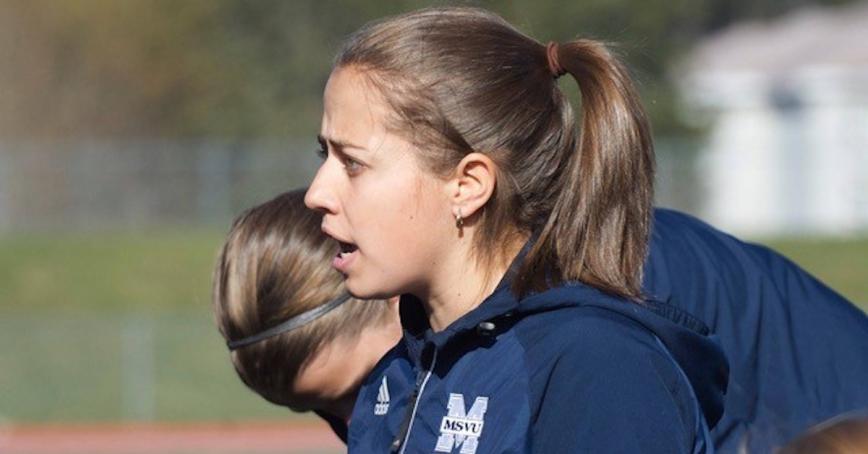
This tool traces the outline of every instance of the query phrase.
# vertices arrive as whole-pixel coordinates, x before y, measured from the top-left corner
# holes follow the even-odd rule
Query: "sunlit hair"
[[[805,434],[794,440],[781,449],[776,451],[776,454],[863,454],[868,453],[868,413],[861,412],[861,414],[838,417],[814,427]]]
[[[218,328],[226,341],[242,339],[261,332],[305,311],[324,304],[345,292],[341,275],[329,266],[338,249],[337,244],[320,231],[321,216],[303,206],[304,189],[283,194],[240,215],[233,224],[218,259],[213,278],[213,305]],[[231,354],[233,365],[245,384],[266,399],[279,405],[289,405],[293,383],[299,371],[323,345],[342,336],[352,339],[367,327],[386,323],[394,316],[382,301],[358,301],[352,299],[329,313],[302,327],[235,350]]]
[[[390,128],[414,143],[421,153],[421,161],[433,172],[446,178],[468,152],[483,152],[495,162],[498,170],[495,192],[479,216],[480,233],[474,245],[475,256],[488,264],[509,258],[496,256],[505,242],[531,234],[539,236],[513,283],[518,294],[550,287],[566,280],[579,280],[603,290],[633,299],[640,297],[642,267],[646,253],[653,194],[654,157],[649,126],[643,108],[624,66],[599,42],[581,39],[560,44],[557,56],[561,66],[578,84],[582,96],[580,132],[571,105],[550,71],[545,46],[523,34],[494,13],[474,8],[455,7],[420,10],[369,24],[350,37],[337,56],[335,68],[354,67],[362,73],[392,110]]]

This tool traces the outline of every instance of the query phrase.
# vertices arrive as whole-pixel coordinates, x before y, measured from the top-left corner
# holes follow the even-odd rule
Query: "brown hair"
[[[342,276],[329,266],[339,246],[320,231],[321,216],[303,206],[304,189],[282,194],[241,214],[234,222],[220,254],[213,276],[213,305],[218,328],[227,341],[238,340],[259,333],[301,313],[331,301],[345,292]],[[232,362],[238,374],[247,386],[271,402],[288,406],[293,383],[299,371],[319,348],[327,342],[340,336],[358,336],[365,327],[388,321],[393,316],[385,303],[351,300],[325,315],[297,329],[239,348],[231,353]]]
[[[863,454],[868,453],[868,415],[839,417],[815,427],[780,450],[776,451],[777,454]]]
[[[504,251],[497,245],[520,236],[538,236],[513,284],[518,294],[550,287],[566,280],[579,280],[610,293],[639,299],[650,221],[653,192],[654,157],[649,124],[627,71],[602,43],[581,39],[562,44],[554,49],[561,68],[574,77],[581,91],[582,122],[579,134],[573,110],[549,68],[546,46],[521,33],[496,14],[476,8],[451,7],[421,10],[369,24],[350,37],[337,57],[335,67],[353,67],[361,70],[393,110],[392,129],[407,136],[423,151],[422,161],[436,174],[447,176],[468,152],[483,152],[497,164],[498,175],[495,192],[480,214],[480,233],[474,246],[477,257],[488,261],[509,259],[488,251]]]

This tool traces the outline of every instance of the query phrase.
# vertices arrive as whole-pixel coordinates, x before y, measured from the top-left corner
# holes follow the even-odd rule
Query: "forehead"
[[[359,143],[364,146],[369,146],[372,139],[381,136],[386,133],[385,120],[388,111],[388,107],[379,94],[373,87],[363,72],[353,67],[340,67],[333,71],[326,85],[324,96],[324,110],[321,128],[321,134],[325,137],[341,142]]]

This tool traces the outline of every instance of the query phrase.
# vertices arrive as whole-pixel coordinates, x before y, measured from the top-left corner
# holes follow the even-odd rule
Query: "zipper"
[[[392,442],[390,452],[394,453],[403,454],[406,447],[418,407],[419,399],[435,367],[437,358],[437,350],[434,349],[433,357],[430,365],[427,370],[418,374],[413,393],[411,394],[409,406],[412,410],[406,414],[404,419],[401,425],[401,429]]]

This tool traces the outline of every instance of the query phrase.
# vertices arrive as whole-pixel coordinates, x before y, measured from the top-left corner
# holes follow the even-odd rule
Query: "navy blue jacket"
[[[703,334],[702,324],[672,307],[645,306],[615,298],[581,284],[570,284],[526,297],[520,301],[509,291],[509,272],[493,294],[479,306],[440,332],[432,333],[416,300],[402,298],[401,306],[405,340],[385,356],[364,383],[354,409],[348,437],[349,452],[366,453],[401,452],[451,452],[468,454],[592,452],[597,453],[713,453],[708,429],[721,416],[727,364],[718,345]]]
[[[703,321],[717,336],[729,360],[730,376],[723,417],[712,433],[720,452],[736,452],[741,445],[749,448],[747,452],[771,452],[771,447],[783,444],[817,422],[851,410],[868,408],[868,317],[845,299],[785,258],[765,247],[746,243],[721,232],[694,218],[674,211],[658,209],[655,214],[650,253],[645,269],[645,291],[653,297],[680,307]]]

